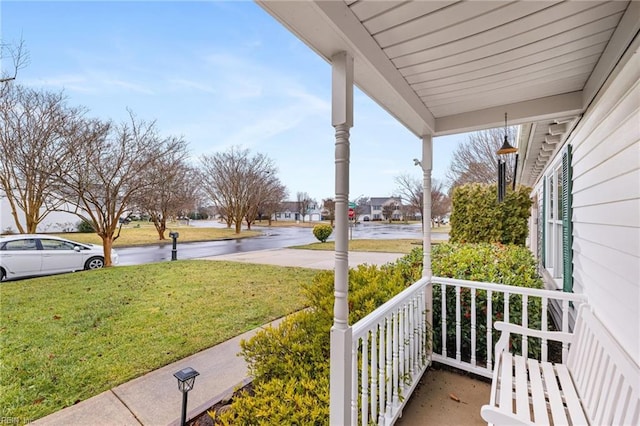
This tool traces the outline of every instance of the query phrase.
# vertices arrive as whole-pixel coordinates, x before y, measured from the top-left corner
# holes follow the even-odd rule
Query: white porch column
[[[340,52],[332,57],[332,124],[335,129],[335,237],[334,319],[330,339],[330,425],[351,425],[351,371],[352,331],[348,321],[348,234],[349,159],[350,155],[349,142],[349,130],[353,125],[353,57],[345,52]]]
[[[433,143],[431,134],[423,135],[422,144],[422,161],[421,161],[423,173],[423,255],[423,267],[422,276],[431,279],[432,275],[431,262],[431,180],[431,176],[433,164]],[[427,322],[431,327],[433,324],[433,307],[432,286],[425,287],[425,302],[427,310]],[[432,335],[429,340],[429,355],[432,353],[433,343]]]

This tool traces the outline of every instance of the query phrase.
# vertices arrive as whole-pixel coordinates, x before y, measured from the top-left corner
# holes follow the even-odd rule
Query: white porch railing
[[[352,330],[352,372],[351,425],[376,423],[382,425],[393,424],[401,413],[402,409],[428,365],[428,350],[429,346],[426,319],[425,291],[429,285],[428,280],[424,278],[406,289],[381,306],[371,314],[354,324]]]
[[[434,306],[433,346],[434,350],[432,360],[486,377],[492,377],[493,365],[494,330],[493,323],[497,320],[548,331],[553,324],[548,319],[550,310],[556,310],[561,318],[561,331],[570,332],[570,315],[578,305],[586,301],[586,296],[578,294],[482,282],[433,277],[432,282]],[[516,351],[546,361],[549,347],[546,339],[527,339],[523,337],[520,342],[511,342]],[[566,360],[568,345],[562,346],[562,359]]]
[[[432,360],[486,377],[491,377],[494,339],[493,322],[499,320],[549,330],[548,312],[552,309],[558,310],[562,319],[561,331],[569,331],[570,312],[586,299],[583,295],[489,283],[433,277],[431,281],[425,278],[415,283],[352,326],[351,425],[367,424],[391,425],[396,421],[422,375]],[[547,359],[548,346],[546,340],[534,341],[512,342],[518,351],[539,354],[542,361]],[[426,320],[428,292],[433,292],[434,308],[434,334]],[[564,359],[569,348],[563,346],[562,353]]]

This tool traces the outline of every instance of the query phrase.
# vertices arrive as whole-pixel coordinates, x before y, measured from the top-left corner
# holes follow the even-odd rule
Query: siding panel
[[[608,247],[614,247],[623,253],[634,255],[640,254],[640,228],[636,227],[634,228],[617,226],[582,223],[580,227],[574,230],[574,238],[602,245]]]
[[[573,208],[610,203],[632,199],[634,198],[633,192],[640,192],[640,169],[636,170],[610,180],[605,180],[600,183],[580,192],[574,192],[573,199]],[[640,221],[640,217],[636,216],[636,224]]]
[[[590,242],[585,240],[575,239],[573,246],[574,254],[578,257],[584,257],[588,258],[590,262],[598,264],[604,269],[608,271],[610,275],[618,275],[622,278],[631,282],[640,282],[640,268],[628,268],[627,265],[639,265],[640,259],[636,256],[632,254],[627,254],[614,248],[604,246],[601,244]]]
[[[593,168],[592,173],[586,174],[583,173],[576,179],[576,170],[574,167],[574,178],[573,187],[574,193],[590,188],[598,184],[624,174],[638,170],[638,158],[640,158],[640,145],[637,140],[629,143],[627,147],[613,156],[606,163],[601,163]],[[640,185],[640,182],[636,182],[636,185]],[[584,163],[580,165],[584,168]]]
[[[611,225],[615,225],[629,227],[638,227],[638,223],[640,219],[640,200],[637,198],[627,201],[614,202],[604,205],[597,205],[585,207],[574,207],[573,214],[574,222],[594,224]]]
[[[569,142],[574,146],[573,169],[574,174],[573,201],[574,241],[573,245],[574,291],[583,291],[596,312],[605,322],[606,326],[630,355],[636,360],[640,359],[640,240],[640,59],[636,53],[621,69],[617,69],[584,115]]]

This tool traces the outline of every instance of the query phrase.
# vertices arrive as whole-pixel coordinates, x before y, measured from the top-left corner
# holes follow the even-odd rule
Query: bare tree
[[[410,212],[415,215],[422,214],[423,208],[423,183],[417,178],[413,177],[408,174],[396,176],[395,180],[398,187],[397,191],[402,201],[410,207]],[[451,207],[451,203],[450,199],[444,191],[443,184],[436,179],[432,179],[431,184],[431,222],[435,219],[439,219],[448,213]]]
[[[233,146],[228,151],[207,155],[200,156],[203,190],[214,203],[229,225],[234,224],[236,235],[241,232],[242,223],[247,216],[254,200],[256,185],[260,179],[271,173],[275,174],[275,168],[272,161],[266,155],[258,153],[252,156],[249,150]]]
[[[359,196],[355,201],[356,206],[354,209],[354,211],[356,219],[360,217],[362,215],[366,213],[371,213],[370,198],[371,197],[365,196]]]
[[[447,177],[451,190],[457,186],[472,182],[485,183],[495,183],[498,178],[498,158],[496,153],[504,141],[504,128],[494,128],[476,132],[469,134],[468,139],[459,145],[453,155]],[[507,182],[513,178],[515,156],[509,155],[507,159]],[[507,139],[513,144],[516,134],[516,127],[507,127]]]
[[[305,216],[314,202],[314,200],[310,198],[309,194],[305,192],[298,192],[296,202],[298,212],[304,224]]]
[[[423,182],[417,178],[407,173],[395,177],[395,182],[397,185],[397,193],[410,214],[415,216],[422,213],[423,203]]]
[[[161,182],[149,178],[147,171],[148,167],[177,148],[179,140],[171,137],[162,139],[158,134],[154,122],[141,121],[130,111],[130,122],[124,122],[118,125],[96,121],[87,121],[85,128],[80,131],[71,151],[73,165],[70,172],[60,174],[60,190],[67,200],[74,200],[77,207],[76,214],[90,223],[103,242],[106,267],[111,265],[110,255],[113,242],[119,235],[114,235],[121,217],[131,209],[133,201],[142,193],[153,189]]]
[[[382,209],[382,214],[385,219],[390,223],[391,223],[393,219],[393,215],[395,211],[399,210],[400,206],[400,204],[397,199],[391,198],[383,204]]]
[[[442,222],[442,217],[449,213],[451,209],[451,200],[449,196],[445,193],[442,183],[434,179],[432,182],[431,197],[431,220],[433,225],[434,218],[438,220],[437,221],[438,227]]]
[[[198,198],[199,182],[196,170],[188,164],[187,159],[188,155],[187,144],[183,139],[174,137],[170,143],[175,148],[163,156],[155,159],[145,171],[145,179],[158,183],[151,190],[142,192],[131,201],[143,212],[148,214],[158,233],[159,240],[164,240],[168,219],[190,209],[195,205]]]
[[[20,41],[14,44],[6,43],[0,41],[0,61],[4,62],[4,58],[10,57],[12,65],[9,72],[3,71],[0,77],[0,83],[3,86],[0,90],[0,95],[4,95],[4,91],[6,87],[5,83],[9,83],[17,78],[18,71],[28,65],[30,61],[29,54],[25,46],[24,40],[21,39]]]
[[[249,206],[245,219],[248,229],[251,229],[251,225],[257,219],[261,220],[264,215],[268,216],[270,225],[272,214],[276,212],[279,206],[286,196],[286,188],[276,176],[277,170],[270,159],[269,160],[265,170],[257,171],[258,174],[248,177],[252,179]]]
[[[48,214],[60,208],[63,202],[56,194],[57,182],[56,175],[69,171],[70,163],[67,158],[72,145],[68,143],[83,121],[84,109],[69,107],[62,92],[55,93],[31,89],[18,85],[8,85],[0,101],[0,147],[2,151],[0,158],[0,187],[7,198],[19,233],[35,233],[38,225]],[[25,226],[20,222],[23,216]]]
[[[326,198],[328,199],[323,199],[323,210],[325,210],[330,221],[331,226],[333,226],[335,218],[335,200],[332,198]]]

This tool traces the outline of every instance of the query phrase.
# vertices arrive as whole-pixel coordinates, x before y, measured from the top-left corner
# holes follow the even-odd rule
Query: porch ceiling
[[[580,1],[572,2],[538,1],[369,1],[362,0],[292,1],[258,0],[257,3],[327,61],[337,52],[345,50],[355,56],[354,79],[358,87],[418,136],[430,133],[436,136],[502,126],[507,111],[510,125],[523,124],[518,142],[521,166],[518,182],[532,185],[544,166],[571,131],[614,67],[636,37],[640,27],[640,2],[618,1]]]

